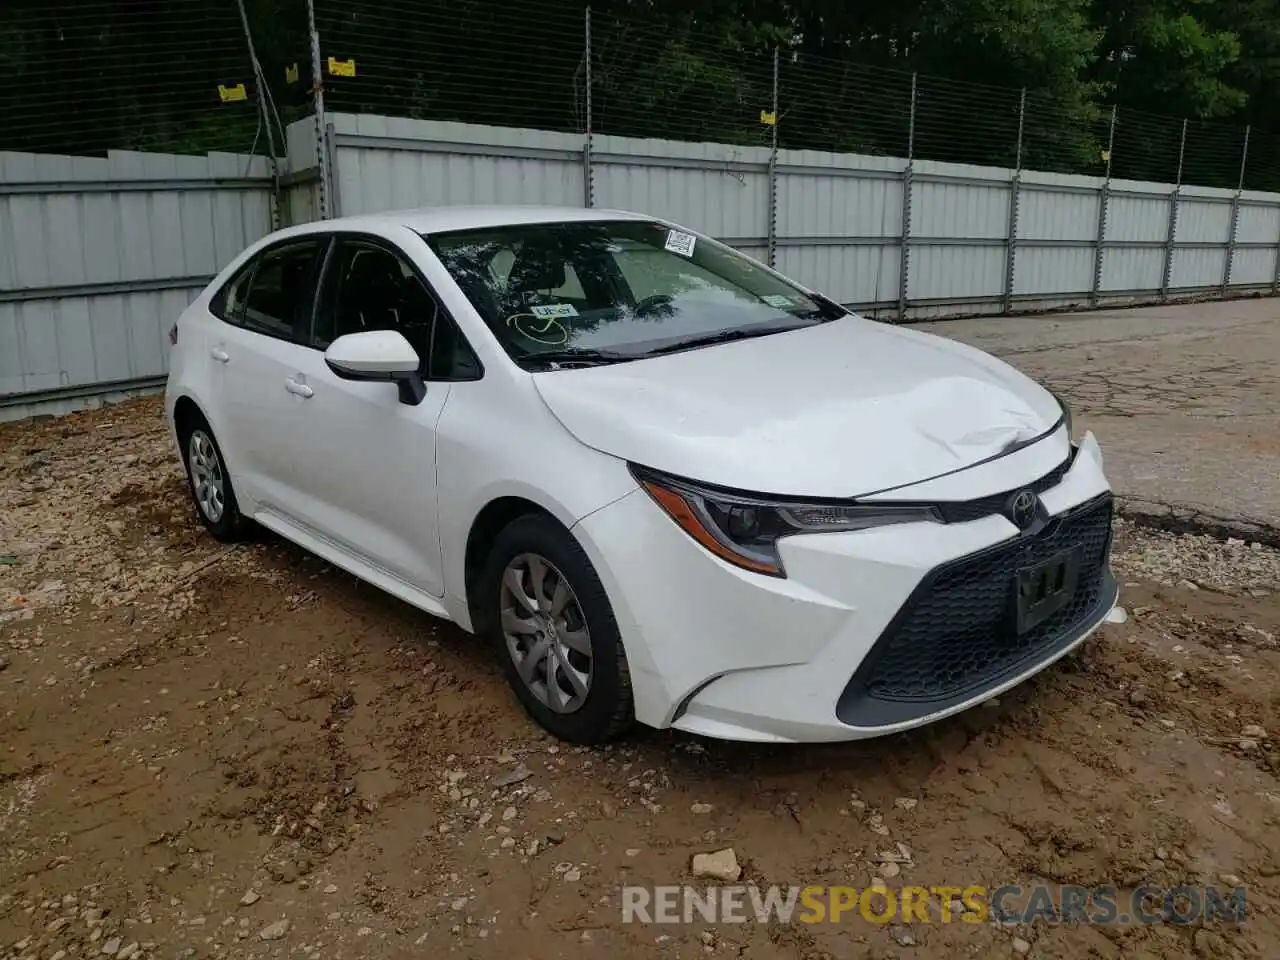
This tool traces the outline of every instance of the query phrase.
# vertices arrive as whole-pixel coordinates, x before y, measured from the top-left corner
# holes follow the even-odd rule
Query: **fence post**
[[[1184,118],[1182,126],[1175,183],[1175,187],[1170,196],[1170,208],[1160,295],[1162,300],[1168,299],[1171,284],[1180,202],[1181,179],[1182,179],[1188,121]]]
[[[591,7],[587,6],[584,13],[585,81],[585,135],[583,151],[584,174],[584,205],[588,208],[594,207],[594,189],[592,155],[593,141],[592,54]]]
[[[1010,189],[1006,253],[1006,262],[1003,307],[1003,313],[1011,313],[1016,264],[1018,222],[1020,198],[1022,148],[1026,105],[1026,88],[1022,87],[1020,96],[1015,163]]]
[[[316,24],[314,0],[307,0],[307,12],[311,54],[313,108],[315,123],[317,162],[320,170],[319,189],[319,211],[321,220],[330,219],[330,198],[332,187],[331,157],[327,138],[327,121],[324,100],[324,77],[319,35]]]
[[[1090,296],[1090,306],[1096,306],[1098,302],[1103,267],[1112,169],[1112,155],[1117,112],[1117,107],[1113,105],[1110,118],[1108,144],[1106,155],[1106,171],[1104,183],[1100,191],[1099,204],[1099,211],[1095,243],[1095,257]]]
[[[1273,272],[1272,295],[1280,294],[1280,236],[1278,236],[1276,247],[1276,257]]]
[[[778,125],[779,55],[778,46],[774,45],[772,61],[771,139],[768,178],[767,257],[767,263],[771,268],[776,267],[778,181]]]
[[[1251,131],[1251,125],[1246,125],[1237,187],[1232,199],[1230,229],[1229,234],[1221,288],[1221,295],[1225,296],[1229,288],[1236,247],[1241,199]]]
[[[907,157],[902,179],[901,242],[897,321],[902,322],[905,318],[905,311],[907,306],[910,262],[910,247],[914,158],[914,144],[917,98],[917,74],[913,71],[911,79],[911,97],[910,102]]]

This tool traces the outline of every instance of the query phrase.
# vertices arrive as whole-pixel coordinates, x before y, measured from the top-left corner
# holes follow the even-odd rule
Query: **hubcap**
[[[208,521],[215,524],[222,518],[225,508],[225,475],[216,450],[211,439],[204,431],[198,429],[192,432],[189,442],[189,464],[195,496],[199,508]]]
[[[584,704],[592,683],[592,660],[590,636],[578,599],[568,581],[556,567],[539,554],[526,553],[515,557],[508,565],[502,577],[500,596],[501,626],[508,651],[523,683],[540,702],[557,713],[573,713]]]

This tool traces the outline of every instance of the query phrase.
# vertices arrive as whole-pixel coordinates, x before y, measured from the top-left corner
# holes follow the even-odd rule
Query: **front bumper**
[[[1109,618],[1118,594],[1109,569],[1110,496],[1095,438],[1086,435],[1069,469],[1039,494],[1048,519],[1024,533],[999,514],[964,522],[906,524],[849,533],[794,536],[780,543],[787,578],[762,577],[730,566],[707,553],[638,491],[587,517],[574,528],[612,599],[630,664],[638,720],[726,739],[769,741],[849,740],[898,732],[956,713],[1014,686],[1069,652]],[[1019,635],[1006,620],[1015,568],[1068,547],[1080,547],[1082,575],[1072,604],[1038,627]],[[1022,477],[1013,463],[997,490],[1028,484],[1045,473]],[[947,500],[945,485],[930,481],[930,494]],[[956,489],[971,490],[973,478],[956,474]]]

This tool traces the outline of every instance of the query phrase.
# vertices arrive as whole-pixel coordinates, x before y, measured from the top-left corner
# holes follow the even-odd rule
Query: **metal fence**
[[[288,206],[307,218],[449,202],[553,202],[638,209],[679,219],[729,242],[844,301],[890,319],[1275,290],[1280,266],[1280,197],[1264,191],[1280,184],[1275,135],[1070,101],[1038,91],[998,88],[870,66],[786,39],[699,33],[695,28],[648,22],[633,6],[576,13],[537,3],[451,7],[417,4],[409,17],[403,0],[315,0],[314,84],[318,94],[313,145],[301,129],[290,130],[290,167],[316,171],[318,189],[296,193]]]
[[[1273,133],[1110,107],[1042,90],[999,87],[894,69],[858,60],[859,52],[807,37],[768,37],[749,27],[708,29],[658,6],[601,2],[581,7],[539,0],[458,4],[431,0],[313,0],[325,103],[329,110],[576,133],[768,146],[776,139],[779,147],[952,162],[1228,188],[1280,191],[1280,137]]]
[[[859,62],[849,52],[742,27],[710,34],[686,21],[658,23],[653,8],[622,2],[582,9],[544,2],[405,0],[13,0],[0,34],[0,239],[0,418],[74,402],[80,396],[154,384],[164,372],[163,330],[197,288],[240,249],[276,225],[421,204],[535,202],[637,209],[688,223],[857,308],[890,319],[1276,291],[1280,277],[1280,192],[1280,143],[1274,134],[1103,107],[1038,91],[1001,88],[920,75]]]
[[[327,190],[329,215],[359,214],[416,206],[480,203],[546,203],[640,210],[688,224],[755,256],[848,305],[891,319],[1153,301],[1180,297],[1276,291],[1280,244],[1280,195],[901,158],[599,135],[588,146],[580,134],[357,114],[329,113],[322,139],[331,182]],[[290,129],[294,169],[319,171],[307,120]]]
[[[303,83],[290,95],[281,64],[276,94],[269,90],[238,3],[185,0],[9,0],[0,19],[0,296],[0,419],[75,408],[88,398],[152,387],[167,373],[166,333],[176,316],[231,258],[279,222],[274,199],[285,123],[311,109]],[[305,49],[305,20],[287,31]]]

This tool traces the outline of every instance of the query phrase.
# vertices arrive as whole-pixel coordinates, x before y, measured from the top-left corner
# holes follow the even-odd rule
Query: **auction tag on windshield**
[[[540,319],[560,319],[578,317],[578,312],[572,304],[533,305],[528,312]]]
[[[667,234],[664,246],[666,250],[686,257],[691,257],[694,251],[696,239],[694,235],[671,229]]]
[[[765,304],[781,309],[788,309],[794,306],[792,299],[784,295],[767,295],[761,298]]]

